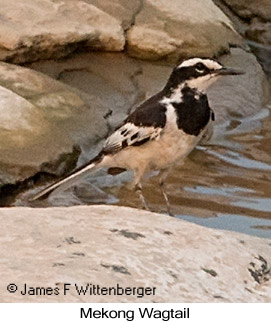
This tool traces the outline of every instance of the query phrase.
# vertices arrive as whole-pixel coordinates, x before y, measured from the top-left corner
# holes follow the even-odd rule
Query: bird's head
[[[177,87],[181,84],[185,84],[190,87],[196,89],[200,91],[204,91],[212,84],[222,76],[227,75],[241,75],[245,72],[236,69],[230,68],[225,67],[216,61],[212,59],[192,58],[182,62],[181,64],[175,67],[169,79],[167,84],[167,88],[173,89]]]

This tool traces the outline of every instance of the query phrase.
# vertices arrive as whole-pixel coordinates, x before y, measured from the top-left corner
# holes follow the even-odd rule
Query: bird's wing
[[[159,99],[160,93],[146,101],[141,105],[132,113],[130,114],[124,122],[112,135],[108,137],[104,144],[102,151],[95,158],[76,170],[66,177],[53,184],[42,191],[31,199],[34,200],[44,197],[48,195],[59,187],[67,187],[75,183],[80,176],[85,176],[89,171],[97,169],[104,155],[114,153],[129,146],[137,146],[142,145],[151,140],[158,139],[162,132],[166,122],[165,107],[159,103]],[[113,172],[125,170],[117,167],[118,168],[113,168]]]
[[[102,152],[106,153],[115,153],[122,149],[123,149],[129,146],[139,146],[151,140],[158,139],[163,129],[163,128],[159,127],[149,126],[137,126],[131,122],[127,122],[115,131],[112,135],[108,137],[104,144]]]
[[[166,109],[164,105],[160,102],[161,98],[161,93],[158,94],[145,101],[141,105],[136,108],[134,112],[130,114],[121,126],[110,136],[108,138],[105,142],[102,152],[107,153],[114,153],[129,146],[139,146],[146,143],[151,140],[155,140],[159,138],[162,133],[166,123]]]

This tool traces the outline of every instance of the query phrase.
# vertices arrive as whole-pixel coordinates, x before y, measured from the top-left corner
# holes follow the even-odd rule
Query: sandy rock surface
[[[0,209],[0,244],[1,302],[140,302],[271,302],[270,270],[271,260],[271,240],[262,239],[237,233],[210,229],[163,215],[129,208],[105,206],[79,206],[81,207],[39,209],[23,208]],[[84,295],[78,295],[75,285],[85,287],[89,284],[112,287],[118,284],[123,287],[156,287],[155,294],[139,298],[135,296],[116,296],[90,295],[89,291]],[[37,287],[52,287],[51,295],[33,295],[33,290]],[[17,284],[18,290],[14,293],[9,293],[6,286],[11,283]],[[64,284],[69,284],[70,290],[64,295]],[[24,284],[27,284],[27,295],[23,295],[19,292],[24,290]]]
[[[34,175],[38,172],[46,172],[59,175],[75,166],[80,150],[79,146],[81,141],[88,139],[92,143],[106,135],[107,129],[107,124],[103,116],[107,111],[96,99],[94,103],[93,98],[47,76],[29,69],[5,63],[0,63],[0,107],[1,111],[0,118],[0,163],[1,167],[0,180],[0,185],[16,183]],[[93,126],[88,127],[91,121]]]

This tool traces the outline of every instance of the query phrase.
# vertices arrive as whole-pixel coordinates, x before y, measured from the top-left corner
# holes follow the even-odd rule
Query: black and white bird
[[[205,92],[208,87],[223,75],[235,75],[244,74],[241,71],[224,67],[214,59],[190,58],[174,68],[164,88],[158,93],[148,99],[135,109],[124,121],[106,140],[100,153],[86,164],[42,191],[31,199],[35,200],[47,196],[53,191],[60,187],[66,188],[72,185],[83,175],[87,175],[89,171],[95,170],[102,167],[107,167],[110,173],[127,170],[131,170],[135,173],[132,185],[146,209],[148,208],[142,192],[141,180],[145,174],[153,170],[158,170],[160,178],[159,182],[167,207],[168,212],[171,216],[170,204],[164,188],[164,183],[170,169],[177,163],[185,159],[203,137],[214,118],[214,113],[210,107]]]

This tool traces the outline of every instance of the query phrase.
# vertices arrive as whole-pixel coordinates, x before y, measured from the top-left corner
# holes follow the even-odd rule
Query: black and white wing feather
[[[105,154],[115,153],[124,148],[131,146],[139,146],[148,142],[152,140],[158,140],[163,131],[164,127],[166,123],[166,108],[157,100],[160,98],[160,94],[153,97],[146,101],[140,106],[131,114],[128,117],[124,122],[112,135],[108,137],[104,144],[102,152]]]
[[[106,139],[102,152],[106,154],[113,154],[129,146],[139,146],[149,141],[158,139],[163,129],[159,127],[154,128],[156,127],[137,126],[132,123],[128,122],[123,125],[118,129],[110,136]]]

